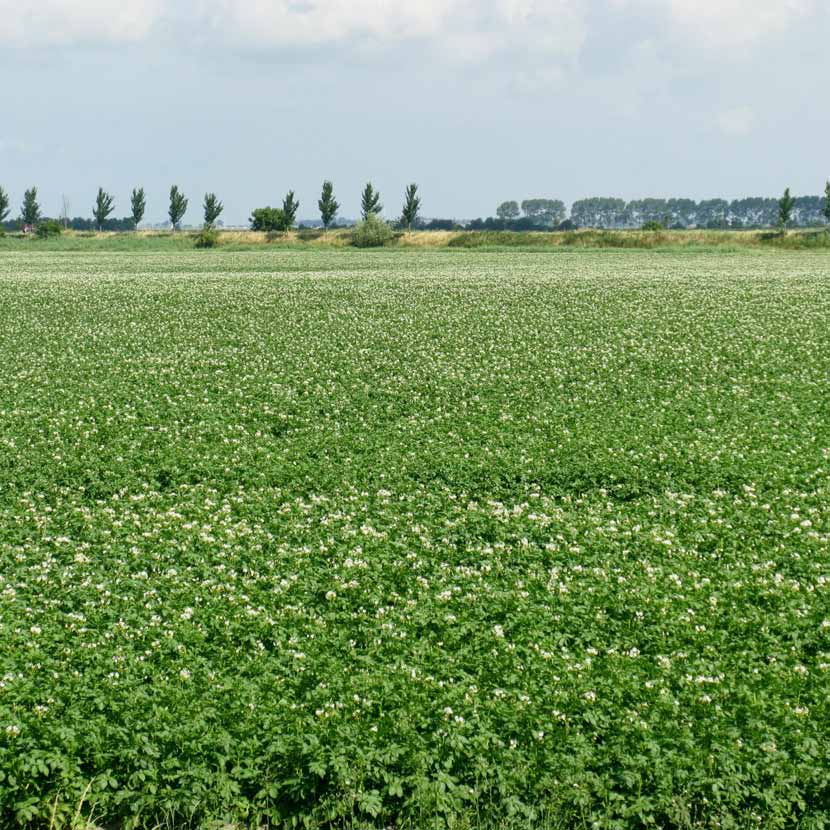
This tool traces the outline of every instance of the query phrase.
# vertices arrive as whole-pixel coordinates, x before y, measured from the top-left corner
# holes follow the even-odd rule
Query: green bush
[[[352,243],[355,247],[362,248],[382,247],[392,240],[394,235],[392,230],[388,224],[371,212],[366,219],[359,223],[354,229],[352,233]]]
[[[42,222],[37,226],[36,234],[39,239],[46,239],[53,236],[59,236],[62,232],[62,226],[55,220],[50,219]]]
[[[199,232],[195,237],[194,243],[195,247],[204,249],[218,247],[219,245],[219,232],[215,229],[206,227]]]
[[[288,229],[288,221],[285,213],[282,209],[278,208],[265,207],[254,210],[250,219],[251,230],[268,232],[279,231],[284,231]]]
[[[643,224],[641,229],[645,231],[661,231],[665,230],[665,225],[661,222],[656,220],[652,220]]]

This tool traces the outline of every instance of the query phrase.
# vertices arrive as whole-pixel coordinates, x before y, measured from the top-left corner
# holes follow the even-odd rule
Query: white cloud
[[[812,14],[816,8],[815,0],[669,0],[670,13],[675,24],[679,27],[682,34],[686,34],[705,45],[748,44],[766,37],[783,31],[799,23],[801,19]]]
[[[19,46],[49,45],[79,43],[118,43],[140,41],[148,35],[162,13],[162,0],[125,0],[116,4],[106,0],[42,0],[30,3],[13,0],[0,0],[0,41]]]
[[[670,28],[669,35],[679,41],[686,41],[698,46],[722,48],[748,46],[798,25],[815,13],[818,8],[817,0],[609,0],[618,9],[644,9],[654,16],[662,16],[668,21]]]
[[[118,4],[107,0],[40,0],[30,3],[13,0],[0,0],[0,41],[20,46],[137,42],[159,34],[174,34],[188,40],[205,35],[232,47],[298,51],[324,45],[340,45],[362,52],[388,52],[407,41],[418,42],[456,63],[479,63],[504,52],[515,52],[551,63],[577,53],[585,37],[584,13],[586,4],[580,0],[416,0],[407,3],[390,0],[177,0],[124,0]]]
[[[756,114],[752,108],[745,106],[726,111],[721,113],[717,119],[719,128],[725,135],[735,137],[741,137],[747,135],[753,131],[757,122]]]
[[[346,43],[360,50],[391,51],[403,41],[420,41],[459,64],[480,62],[500,53],[519,49],[526,55],[544,55],[551,61],[573,55],[584,40],[583,5],[577,0],[418,0],[414,2],[394,2],[383,0],[202,0],[200,8],[211,29],[222,37],[266,47],[295,49],[299,47]]]

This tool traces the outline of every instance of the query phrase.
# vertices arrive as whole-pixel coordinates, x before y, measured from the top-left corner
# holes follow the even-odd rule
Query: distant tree
[[[411,232],[413,224],[417,221],[421,203],[421,199],[417,194],[418,188],[417,184],[412,183],[406,188],[405,195],[405,201],[402,210],[402,222]]]
[[[324,228],[327,231],[330,225],[336,216],[339,208],[339,203],[334,199],[332,181],[323,181],[321,198],[318,202],[318,206]]]
[[[274,231],[283,231],[288,229],[287,219],[283,210],[279,208],[266,207],[253,210],[250,220],[251,229],[255,231],[273,232]]]
[[[625,226],[628,222],[627,215],[627,206],[625,201],[621,199],[608,197],[593,197],[574,202],[571,208],[571,220],[580,227],[593,228],[617,228]]]
[[[779,227],[786,228],[791,222],[794,205],[794,200],[791,195],[790,188],[786,188],[784,193],[778,204],[779,211],[778,220]]]
[[[134,228],[137,229],[145,214],[146,208],[145,190],[141,187],[132,190],[131,197],[131,216]]]
[[[300,205],[299,201],[295,199],[295,195],[293,190],[289,190],[283,201],[282,210],[285,216],[285,220],[287,224],[287,230],[293,227],[295,223],[298,210]]]
[[[114,210],[114,200],[111,194],[103,190],[103,188],[99,187],[93,212],[94,217],[99,231],[103,230],[103,226],[109,216]]]
[[[541,198],[524,200],[521,205],[522,211],[526,217],[534,221],[534,224],[549,226],[557,226],[565,219],[566,213],[566,209],[563,201]]]
[[[0,186],[0,223],[2,223],[7,217],[10,211],[10,199],[4,188]]]
[[[830,226],[830,180],[826,184],[824,195],[824,204],[822,213],[828,223],[829,228]],[[0,216],[3,214],[0,210]]]
[[[504,221],[511,221],[517,219],[520,214],[519,204],[515,201],[504,201],[497,209],[496,213],[498,218]]]
[[[361,199],[361,213],[364,221],[371,215],[379,215],[382,211],[383,207],[380,201],[380,193],[374,190],[373,186],[370,181],[364,188]]]
[[[168,215],[174,230],[179,230],[182,219],[187,211],[188,203],[188,199],[179,190],[178,185],[172,185],[170,192],[170,199]]]
[[[222,203],[214,193],[206,193],[204,199],[203,207],[204,211],[204,225],[205,229],[212,229],[223,211],[224,207]]]
[[[33,187],[24,192],[24,199],[21,208],[21,221],[24,226],[32,226],[37,224],[41,217],[40,207],[37,201],[37,188]]]

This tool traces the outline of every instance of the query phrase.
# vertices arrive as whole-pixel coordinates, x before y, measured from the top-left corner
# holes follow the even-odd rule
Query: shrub
[[[655,220],[650,220],[642,225],[642,230],[647,231],[661,231],[665,230],[665,226],[662,222]]]
[[[370,213],[366,219],[357,224],[352,232],[352,243],[355,247],[362,248],[381,247],[388,243],[393,237],[393,232],[389,225],[373,213]]]
[[[213,228],[205,227],[195,236],[194,244],[196,248],[200,248],[204,249],[217,247],[219,244],[219,232]]]
[[[265,207],[254,210],[250,219],[251,230],[268,232],[279,231],[284,231],[288,229],[288,221],[285,213],[282,209],[278,208]]]
[[[62,227],[56,220],[51,219],[41,222],[36,229],[36,236],[41,239],[46,239],[52,236],[59,236],[62,232]]]

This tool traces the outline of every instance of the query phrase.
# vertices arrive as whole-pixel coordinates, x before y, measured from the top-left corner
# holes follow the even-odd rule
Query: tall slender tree
[[[780,228],[787,228],[791,221],[794,207],[794,200],[790,192],[790,188],[786,188],[784,193],[778,204],[779,211],[778,222]]]
[[[94,217],[99,231],[103,230],[103,225],[114,210],[114,200],[113,196],[99,187],[93,212]]]
[[[363,220],[366,220],[371,214],[378,215],[382,212],[383,207],[380,201],[381,196],[379,192],[374,190],[372,183],[370,181],[364,188],[361,199],[361,211]]]
[[[223,211],[224,207],[222,203],[213,192],[205,194],[203,206],[204,210],[204,227],[207,229],[212,229]]]
[[[318,206],[325,231],[327,231],[332,222],[335,218],[339,209],[339,204],[335,199],[333,193],[333,185],[331,181],[323,181],[321,198],[318,202]]]
[[[2,186],[0,186],[0,222],[3,222],[7,218],[10,211],[10,199],[8,194]]]
[[[132,189],[131,198],[131,217],[135,231],[143,219],[146,209],[146,202],[145,193],[143,187]]]
[[[402,223],[406,225],[410,232],[413,225],[417,220],[420,208],[421,200],[417,194],[418,188],[417,184],[412,183],[406,188],[405,195],[405,199],[402,211]]]
[[[825,188],[824,195],[824,203],[822,213],[828,223],[828,229],[830,229],[830,181],[828,181]]]
[[[35,226],[41,218],[40,207],[37,201],[37,188],[33,187],[24,192],[24,199],[21,208],[21,221],[24,226]]]
[[[289,229],[293,227],[295,223],[298,210],[300,205],[299,201],[295,199],[295,195],[293,190],[289,190],[283,201],[282,209],[285,216],[286,227]]]
[[[172,185],[170,192],[170,198],[168,214],[172,226],[174,230],[179,230],[183,218],[187,210],[188,204],[188,200],[180,190],[177,185]]]

